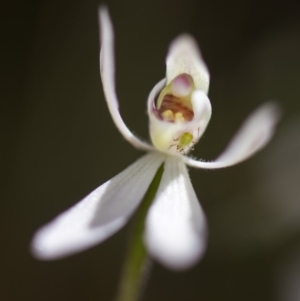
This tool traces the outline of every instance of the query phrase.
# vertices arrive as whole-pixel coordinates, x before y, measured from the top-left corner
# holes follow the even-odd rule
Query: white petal
[[[35,256],[40,259],[48,260],[60,258],[86,249],[106,239],[122,227],[137,207],[142,199],[158,168],[162,164],[164,157],[157,153],[151,153],[142,157],[122,172],[96,189],[76,205],[61,214],[51,222],[40,229],[33,238],[32,247],[32,251]]]
[[[209,73],[205,63],[202,58],[200,51],[194,38],[189,35],[185,34],[178,37],[171,43],[167,57],[166,61],[167,67],[167,73],[166,75],[168,84],[176,77],[181,74],[186,73],[192,76],[196,89],[202,90],[206,93],[208,92],[209,84]]]
[[[206,162],[198,161],[188,157],[182,157],[182,160],[187,164],[194,167],[212,169],[221,168],[231,166],[241,162],[247,159],[265,146],[273,136],[275,128],[280,116],[280,112],[277,106],[273,103],[267,103],[259,108],[247,118],[241,128],[233,138],[226,150],[213,162]]]
[[[155,100],[157,95],[165,85],[166,80],[164,78],[154,86],[148,97],[148,106],[149,124],[151,140],[155,147],[162,152],[169,154],[173,154],[176,152],[176,148],[170,148],[171,145],[174,145],[176,138],[180,137],[185,132],[190,132],[199,140],[206,128],[211,117],[211,104],[206,94],[200,90],[195,90],[192,95],[191,99],[193,107],[194,115],[193,119],[188,122],[170,122],[162,120],[158,117],[155,105]]]
[[[153,150],[153,147],[137,138],[127,127],[121,117],[119,110],[118,101],[115,89],[115,79],[114,74],[115,70],[114,57],[114,37],[112,25],[107,9],[102,6],[99,10],[99,22],[101,37],[101,45],[102,43],[100,54],[100,69],[102,81],[108,107],[114,122],[116,126],[123,136],[129,142],[135,147],[139,149],[146,150]]]
[[[200,259],[206,248],[206,220],[190,181],[186,166],[178,158],[169,156],[165,163],[163,176],[154,202],[150,209],[146,220],[145,241],[150,254],[164,266],[174,270],[183,270],[191,267]]]
[[[199,90],[195,90],[192,95],[192,101],[194,113],[194,117],[192,121],[190,122],[192,123],[194,128],[198,128],[198,132],[199,138],[197,139],[201,139],[200,138],[204,132],[210,120],[212,112],[211,104],[209,99],[205,93],[203,91]]]

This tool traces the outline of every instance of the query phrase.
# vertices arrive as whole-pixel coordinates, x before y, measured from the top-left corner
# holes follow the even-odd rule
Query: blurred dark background
[[[247,115],[257,106],[270,99],[278,100],[283,108],[284,114],[275,137],[265,149],[252,159],[235,167],[216,171],[190,170],[192,181],[199,199],[208,217],[210,233],[207,253],[201,262],[193,269],[184,273],[173,273],[155,264],[143,300],[260,301],[300,301],[300,295],[300,69],[300,6],[298,1],[230,0],[226,1],[116,0],[106,2],[109,7],[116,33],[117,87],[122,115],[130,128],[140,136],[148,138],[146,98],[153,85],[165,75],[164,60],[169,42],[179,33],[190,32],[198,41],[211,73],[210,97],[213,108],[213,117],[205,135],[196,147],[195,156],[211,160],[219,154]],[[97,1],[1,0],[1,99],[0,122],[1,144],[0,255],[0,301],[31,300],[87,300],[113,300],[118,281],[130,225],[101,245],[82,253],[60,261],[42,262],[35,260],[28,251],[32,235],[39,227],[76,202],[97,186],[114,176],[142,155],[123,139],[112,122],[104,100],[98,67],[98,54]]]

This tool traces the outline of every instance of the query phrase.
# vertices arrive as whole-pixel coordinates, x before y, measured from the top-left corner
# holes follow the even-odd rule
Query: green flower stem
[[[146,193],[136,214],[128,249],[121,277],[118,295],[117,296],[116,301],[137,301],[144,286],[149,272],[149,260],[147,252],[143,242],[144,225],[148,210],[156,194],[163,172],[163,163],[158,170]]]

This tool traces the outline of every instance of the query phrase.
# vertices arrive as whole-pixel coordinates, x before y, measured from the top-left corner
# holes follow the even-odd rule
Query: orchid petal
[[[193,37],[187,34],[183,34],[178,37],[171,43],[167,57],[166,61],[167,69],[166,76],[168,85],[175,77],[181,74],[185,73],[190,75],[193,79],[196,89],[202,90],[206,93],[208,92],[209,84],[209,73],[205,63],[202,58],[201,54],[196,42]]]
[[[100,71],[105,95],[108,107],[113,120],[116,126],[125,139],[129,142],[135,147],[142,150],[153,150],[153,147],[147,143],[143,142],[132,133],[125,124],[120,114],[119,109],[118,101],[115,89],[115,80],[114,73],[115,69],[114,58],[114,37],[112,25],[107,9],[103,7],[99,9],[99,24],[101,36],[101,45],[102,43],[100,54]]]
[[[198,141],[206,129],[207,126],[210,120],[212,112],[211,104],[209,99],[205,93],[201,90],[195,90],[192,95],[192,102],[194,114],[194,118],[193,119],[190,123],[191,123],[191,127],[197,127],[198,129]]]
[[[204,252],[206,247],[206,220],[190,181],[186,167],[182,161],[175,157],[168,156],[164,166],[164,172],[154,202],[149,210],[146,221],[145,240],[149,253],[152,256],[163,265],[174,270],[183,270],[191,267],[198,261]]]
[[[208,162],[198,161],[191,158],[182,156],[183,161],[190,166],[194,167],[212,169],[222,168],[234,165],[247,159],[265,146],[273,136],[275,128],[280,116],[280,112],[277,106],[273,103],[268,103],[261,106],[248,117],[241,128],[233,138],[226,150],[213,162]]]
[[[52,221],[40,229],[33,238],[32,247],[32,252],[37,258],[45,260],[51,260],[67,256],[77,252],[82,251],[99,243],[106,239],[120,229],[126,222],[138,206],[149,186],[157,170],[165,158],[158,153],[149,153],[138,160],[122,172],[96,189],[77,204],[60,215]]]

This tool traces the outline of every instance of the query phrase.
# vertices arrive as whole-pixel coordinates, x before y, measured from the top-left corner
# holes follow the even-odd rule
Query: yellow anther
[[[182,113],[181,112],[177,112],[176,114],[175,112],[175,122],[181,121],[180,122],[186,121],[185,120],[185,118],[184,118]]]
[[[174,121],[174,115],[172,111],[171,110],[167,110],[163,112],[162,111],[161,115],[164,120],[169,121]]]

